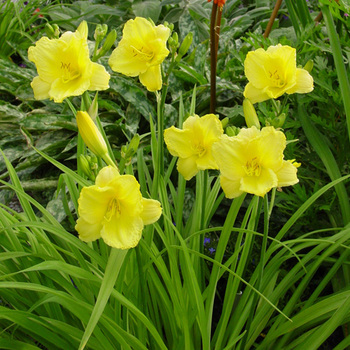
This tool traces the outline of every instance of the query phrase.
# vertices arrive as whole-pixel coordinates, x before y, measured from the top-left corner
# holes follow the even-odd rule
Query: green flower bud
[[[46,23],[45,28],[45,33],[47,34],[48,38],[53,39],[55,38],[55,29],[48,23]]]
[[[193,39],[193,33],[191,32],[189,32],[184,39],[179,49],[178,58],[181,59],[188,51],[192,43]]]
[[[80,154],[78,161],[80,167],[84,174],[90,178],[90,179],[95,180],[95,177],[91,169],[90,162],[87,156]]]
[[[222,127],[225,128],[228,123],[229,119],[230,118],[226,117],[225,118],[221,120]]]
[[[310,74],[313,68],[313,62],[314,61],[310,60],[305,64],[304,69],[307,70]]]
[[[239,131],[240,133],[240,128],[233,126],[228,126],[225,130],[227,135],[230,136],[234,136],[238,135]]]
[[[107,36],[102,46],[98,51],[97,59],[105,55],[110,49],[114,44],[117,38],[117,33],[115,29],[113,29]]]
[[[98,113],[98,92],[97,90],[94,98],[88,110],[88,113],[92,120],[95,120]]]
[[[253,105],[250,100],[246,98],[243,102],[243,111],[246,123],[248,127],[249,128],[253,126],[254,126],[259,129],[260,129],[260,123],[255,109]]]
[[[108,26],[106,24],[100,25],[102,24],[98,24],[96,27],[94,35],[96,42],[101,42],[106,35],[108,30]]]
[[[128,147],[128,154],[131,154],[128,156],[133,156],[137,151],[139,144],[140,140],[140,136],[137,134],[136,133],[130,142],[130,143]]]
[[[60,30],[58,25],[57,24],[53,24],[52,27],[54,30],[54,38],[59,38],[60,34]]]

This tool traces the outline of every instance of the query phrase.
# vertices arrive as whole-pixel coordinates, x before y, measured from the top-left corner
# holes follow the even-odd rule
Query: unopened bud
[[[233,126],[228,126],[225,130],[227,135],[231,137],[234,136],[238,135],[239,131],[240,133],[240,128]]]
[[[310,60],[305,64],[304,69],[307,70],[310,74],[313,68],[313,62],[314,61]]]
[[[107,33],[108,29],[108,28],[107,24],[102,24],[104,25],[98,24],[97,24],[94,35],[94,40],[95,38],[96,42],[101,42]]]
[[[193,33],[191,32],[189,32],[184,39],[179,49],[179,52],[178,57],[183,57],[188,51],[192,43],[193,39]]]
[[[260,129],[260,123],[255,109],[253,105],[250,100],[246,98],[243,102],[243,111],[246,123],[248,127],[249,128],[253,126],[254,126],[259,129]]]
[[[58,38],[59,34],[59,29],[57,25],[58,24],[51,25],[48,23],[46,23],[45,28],[45,33],[47,34],[48,38],[53,39]]]
[[[139,144],[140,140],[140,136],[137,134],[136,133],[130,142],[130,143],[128,147],[128,154],[130,157],[134,155],[137,151]]]
[[[229,119],[230,118],[226,117],[225,118],[221,120],[222,127],[225,128],[229,121]]]
[[[88,113],[92,120],[95,120],[97,116],[98,112],[98,92],[97,90],[94,98],[88,110]]]
[[[82,154],[81,153],[78,159],[79,164],[81,169],[85,175],[87,175],[90,179],[94,180],[95,178],[95,177],[91,169],[91,166],[88,157]]]
[[[98,58],[99,58],[105,55],[115,43],[117,37],[117,33],[115,29],[113,29],[107,36],[102,46],[98,51]]]
[[[91,151],[96,155],[103,158],[107,154],[108,150],[107,151],[107,146],[103,137],[95,124],[87,112],[81,111],[77,111],[76,119],[79,131],[84,142]]]

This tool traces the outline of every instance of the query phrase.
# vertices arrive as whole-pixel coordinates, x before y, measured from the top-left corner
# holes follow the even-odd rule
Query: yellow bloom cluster
[[[215,115],[211,114],[200,118],[198,116],[190,117],[185,121],[183,131],[172,127],[166,130],[164,134],[165,141],[171,154],[179,157],[177,168],[187,181],[191,179],[199,170],[210,169],[219,169],[221,185],[227,198],[234,198],[245,192],[257,195],[263,196],[274,187],[283,187],[298,183],[297,172],[297,164],[291,161],[284,160],[283,152],[286,146],[286,139],[284,134],[272,127],[266,127],[260,130],[253,126],[247,129],[242,129],[237,136],[231,137],[224,135],[219,119]]]

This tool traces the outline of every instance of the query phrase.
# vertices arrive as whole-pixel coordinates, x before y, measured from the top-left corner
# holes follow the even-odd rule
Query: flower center
[[[104,217],[107,222],[108,222],[115,216],[119,217],[121,213],[121,210],[120,205],[117,199],[115,198],[114,198],[109,202],[106,213]]]
[[[150,61],[153,59],[154,55],[154,53],[153,52],[148,50],[142,46],[140,49],[138,49],[135,47],[131,45],[132,50],[133,54],[133,57],[138,56],[139,59],[143,61]]]
[[[193,147],[192,147],[195,153],[196,154],[200,157],[202,157],[206,152],[206,148],[200,143],[193,145]]]
[[[250,176],[259,176],[261,172],[261,167],[256,157],[254,157],[251,161],[247,161],[246,166],[245,164],[244,169],[247,175]]]
[[[279,73],[277,69],[276,70],[272,70],[268,71],[268,74],[270,79],[272,83],[275,87],[283,87],[285,85],[285,81],[284,80]]]
[[[60,67],[62,75],[62,80],[65,84],[66,83],[75,79],[80,76],[80,72],[72,67],[70,62],[68,63],[61,62],[61,67]]]

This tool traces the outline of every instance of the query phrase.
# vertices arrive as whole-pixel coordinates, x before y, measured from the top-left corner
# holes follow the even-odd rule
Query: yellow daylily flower
[[[161,89],[162,85],[161,69],[160,65],[168,55],[169,51],[166,46],[167,41],[170,35],[170,29],[162,25],[155,26],[154,24],[142,17],[136,17],[135,19],[127,21],[123,30],[123,36],[117,47],[113,51],[109,59],[109,64],[112,70],[128,76],[134,77],[138,76],[141,83],[150,91],[156,91]]]
[[[299,164],[292,161],[284,160],[283,152],[286,146],[286,138],[282,131],[278,131],[273,127],[265,127],[260,130],[254,126],[247,129],[242,129],[238,135],[233,137],[224,136],[212,146],[212,152],[218,164],[221,173],[220,178],[221,186],[227,198],[235,198],[245,192],[259,196],[263,196],[274,187],[281,187],[293,185],[299,181],[297,177],[297,168]]]
[[[276,99],[285,93],[289,94],[298,93],[307,93],[313,91],[313,79],[307,70],[301,68],[297,68],[296,63],[296,50],[289,46],[278,45],[269,47],[266,51],[262,48],[252,51],[248,53],[244,63],[245,70],[245,74],[249,82],[246,86],[243,95],[253,103],[261,102],[272,98]]]
[[[69,96],[78,96],[87,90],[104,90],[108,88],[110,75],[102,65],[92,62],[89,57],[89,52],[87,40],[88,32],[87,22],[83,21],[74,33],[69,31],[64,33],[59,39],[50,39],[47,37],[43,37],[33,46],[28,49],[28,56],[29,60],[35,63],[38,73],[31,83],[34,93],[34,97],[39,100],[50,98],[59,103]]]
[[[140,191],[140,186],[135,177],[131,175],[120,175],[117,169],[111,166],[108,166],[101,169],[96,178],[95,185],[84,187],[81,191],[78,201],[79,206],[78,209],[79,216],[75,228],[79,234],[79,238],[86,242],[102,238],[106,244],[112,247],[120,249],[127,249],[135,247],[141,238],[144,226],[153,223],[158,220],[162,212],[159,201],[143,198]]]
[[[189,180],[198,173],[199,170],[212,169],[218,169],[218,165],[212,155],[211,148],[214,142],[218,141],[223,132],[222,124],[217,116],[213,114],[208,114],[200,118],[198,115],[188,117],[183,124],[183,130],[179,129],[172,126],[164,131],[164,139],[168,149],[171,154],[178,157],[177,168],[179,172],[183,175],[186,180]]]

